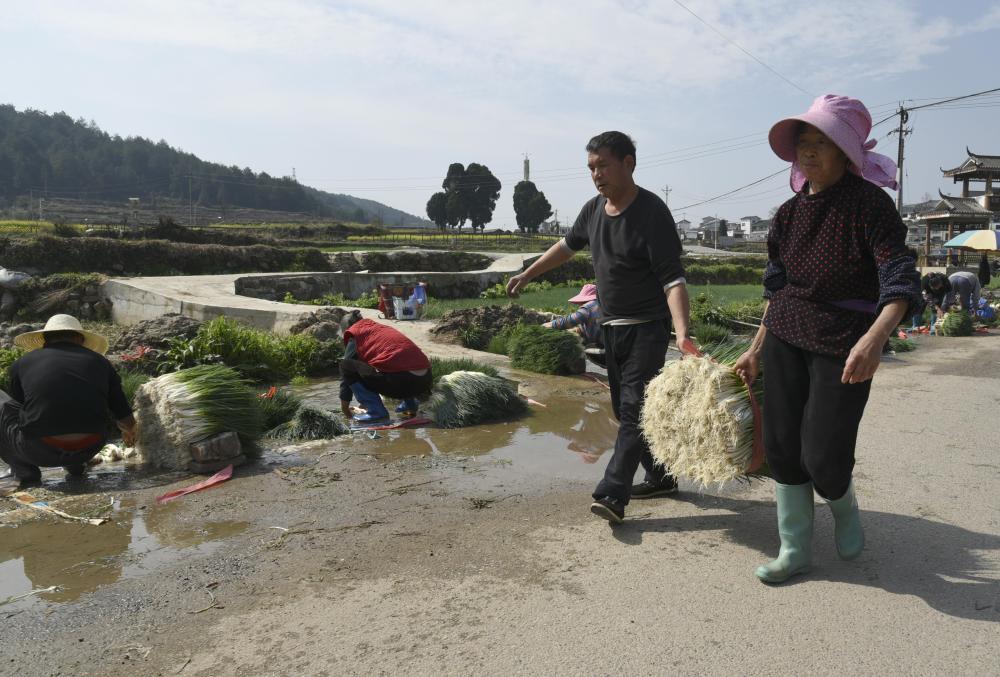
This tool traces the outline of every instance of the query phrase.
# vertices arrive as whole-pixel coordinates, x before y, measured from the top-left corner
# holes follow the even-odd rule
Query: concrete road
[[[32,608],[5,622],[6,674],[165,674],[204,675],[371,674],[612,675],[1000,675],[1000,335],[962,339],[923,338],[919,350],[883,362],[861,431],[856,479],[869,545],[854,563],[836,559],[828,509],[818,504],[813,572],[781,587],[765,587],[751,573],[778,550],[770,482],[701,491],[686,485],[676,497],[631,503],[626,524],[613,529],[588,513],[589,493],[604,463],[547,470],[527,462],[504,463],[490,455],[374,462],[350,454],[364,449],[358,441],[315,460],[312,472],[337,472],[339,481],[320,488],[263,474],[185,499],[177,509],[188,524],[238,515],[253,525],[222,550],[102,588],[78,602],[40,611]],[[209,603],[203,588],[211,584],[220,607],[194,614]],[[271,526],[293,527],[294,534],[282,537]],[[607,397],[600,389],[580,392],[581,397]]]

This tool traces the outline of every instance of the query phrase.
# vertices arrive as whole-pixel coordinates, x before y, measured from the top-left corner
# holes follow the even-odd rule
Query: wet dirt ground
[[[119,463],[96,467],[88,481],[68,481],[52,470],[35,496],[71,514],[109,517],[101,527],[72,523],[0,502],[0,675],[196,675],[387,674],[405,670],[418,674],[604,674],[624,672],[695,674],[995,674],[996,646],[1000,645],[1000,476],[997,435],[982,415],[1000,405],[1000,336],[923,340],[920,350],[884,361],[863,423],[856,478],[870,543],[859,561],[836,560],[827,510],[818,504],[814,572],[792,585],[769,589],[754,580],[751,569],[777,550],[771,485],[766,482],[700,490],[684,483],[676,497],[631,503],[626,524],[613,530],[587,512],[590,491],[601,473],[616,432],[605,387],[589,379],[513,374],[524,394],[543,404],[520,421],[456,430],[423,429],[354,434],[335,440],[273,448],[227,483],[159,506],[154,497],[199,478],[151,473]],[[317,402],[335,394],[333,384],[318,384],[302,393]]]

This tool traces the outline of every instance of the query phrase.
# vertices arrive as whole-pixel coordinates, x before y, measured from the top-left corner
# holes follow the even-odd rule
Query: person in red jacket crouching
[[[419,403],[418,397],[429,392],[433,384],[429,359],[416,344],[397,330],[372,320],[362,319],[360,311],[352,311],[340,321],[346,349],[341,364],[340,400],[343,413],[348,417],[352,415],[350,404],[353,396],[365,410],[364,414],[353,415],[353,421],[362,424],[378,423],[389,419],[389,414],[382,400],[382,395],[402,400],[395,412],[408,416],[416,415]]]

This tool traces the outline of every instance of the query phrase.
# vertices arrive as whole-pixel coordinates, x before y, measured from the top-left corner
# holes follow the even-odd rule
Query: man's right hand
[[[506,292],[508,296],[513,297],[519,296],[521,289],[527,284],[529,280],[523,273],[512,276],[508,281],[506,287]]]
[[[135,446],[136,438],[136,429],[134,424],[130,426],[120,427],[120,431],[122,436],[122,442],[125,447],[131,447]]]
[[[134,447],[136,440],[136,422],[133,416],[117,421],[117,425],[122,435],[122,441],[124,446],[129,447]]]

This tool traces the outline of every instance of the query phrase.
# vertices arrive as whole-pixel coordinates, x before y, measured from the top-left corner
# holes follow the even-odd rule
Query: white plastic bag
[[[0,288],[11,290],[19,288],[24,282],[32,277],[28,274],[23,272],[15,271],[0,267]]]
[[[393,295],[392,300],[394,313],[396,320],[416,320],[419,316],[419,304],[413,299],[407,300]]]

